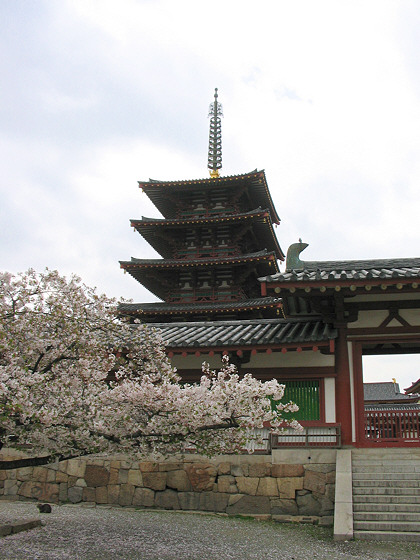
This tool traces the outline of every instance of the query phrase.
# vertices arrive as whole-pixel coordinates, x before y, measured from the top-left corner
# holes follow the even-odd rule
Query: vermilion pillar
[[[342,442],[343,445],[352,445],[352,426],[351,403],[351,385],[349,361],[346,336],[346,325],[337,327],[338,331],[338,337],[336,341],[336,350],[335,355],[336,371],[337,375],[336,380],[336,412],[337,422],[341,424]]]

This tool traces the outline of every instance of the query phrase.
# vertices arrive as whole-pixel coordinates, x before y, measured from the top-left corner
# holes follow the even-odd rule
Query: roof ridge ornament
[[[286,263],[286,272],[290,272],[292,270],[304,270],[305,266],[305,262],[300,260],[299,256],[302,251],[307,248],[309,244],[302,242],[302,239],[299,238],[299,242],[294,244],[290,245],[287,252]]]
[[[222,104],[218,102],[218,88],[215,88],[214,98],[214,102],[210,104],[209,108],[208,117],[210,117],[209,147],[208,152],[208,168],[210,171],[210,178],[217,178],[220,176],[219,171],[222,167],[222,149],[221,126],[221,118],[223,114]]]

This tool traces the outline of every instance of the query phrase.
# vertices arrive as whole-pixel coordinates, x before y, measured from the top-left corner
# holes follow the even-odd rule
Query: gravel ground
[[[64,506],[53,506],[53,513],[41,515],[44,527],[0,538],[0,558],[18,560],[108,560],[112,559],[125,560],[307,560],[405,560],[420,559],[420,546],[408,543],[387,543],[351,542],[335,543],[331,538],[331,531],[320,527],[288,525],[212,515],[149,511],[126,508]],[[36,504],[28,502],[0,502],[0,523],[14,519],[23,520],[39,516]]]

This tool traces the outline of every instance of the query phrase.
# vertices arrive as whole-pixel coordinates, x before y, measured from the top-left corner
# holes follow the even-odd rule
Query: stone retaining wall
[[[285,521],[290,516],[315,516],[327,524],[332,522],[334,506],[335,474],[335,463],[304,463],[272,462],[271,456],[225,456],[209,460],[194,456],[189,456],[181,461],[151,462],[119,458],[108,458],[92,456],[39,467],[29,467],[0,472],[0,499],[32,499],[44,502],[84,502],[159,509],[196,510],[234,514],[256,514],[270,516],[284,516]]]

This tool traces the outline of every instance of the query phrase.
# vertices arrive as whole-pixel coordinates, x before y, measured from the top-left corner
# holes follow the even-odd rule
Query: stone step
[[[373,469],[377,469],[398,466],[402,468],[410,468],[414,469],[420,467],[420,459],[408,459],[404,461],[389,460],[385,459],[383,460],[379,459],[375,459],[371,461],[352,461],[353,468],[369,467]]]
[[[420,522],[412,522],[384,521],[360,521],[354,520],[354,530],[369,531],[380,531],[391,532],[395,531],[402,532],[418,532],[420,536]]]
[[[406,503],[389,503],[389,499],[386,503],[381,503],[375,502],[369,503],[363,502],[357,503],[353,503],[353,510],[355,515],[359,512],[373,512],[377,513],[384,512],[397,512],[416,513],[420,514],[420,500],[418,504]]]
[[[363,511],[361,512],[354,512],[354,522],[359,521],[386,522],[401,522],[416,523],[420,525],[420,513],[394,512],[371,512]]]
[[[356,530],[358,531],[354,531],[354,538],[361,540],[391,541],[420,542],[420,532],[404,532],[394,531],[390,532],[378,531],[360,531]]]
[[[414,490],[420,487],[420,480],[407,479],[409,480],[392,480],[377,478],[376,480],[374,479],[368,480],[364,479],[358,480],[353,479],[353,488],[361,487],[368,488],[374,487],[389,488],[410,488]]]
[[[352,470],[353,474],[361,475],[365,474],[375,476],[379,473],[387,474],[387,476],[410,475],[420,477],[420,466],[414,467],[411,465],[398,465],[398,467],[393,465],[386,465],[378,467],[368,466],[357,467],[353,466]]]
[[[383,454],[376,456],[371,455],[361,456],[356,456],[352,455],[352,463],[361,465],[366,464],[386,464],[391,463],[408,464],[412,463],[414,464],[420,460],[420,453],[403,454],[389,455]]]
[[[404,448],[370,449],[357,450],[353,450],[352,454],[352,458],[360,460],[369,459],[371,460],[380,458],[385,459],[390,459],[395,458],[403,460],[407,458],[410,459],[414,457],[420,458],[420,449],[417,445],[417,447]]]
[[[371,504],[375,503],[384,504],[420,504],[420,497],[418,494],[412,495],[393,495],[391,498],[389,494],[373,494],[368,495],[361,493],[362,494],[353,493],[353,503],[363,503],[361,504],[367,503]]]
[[[412,496],[414,497],[419,495],[418,488],[394,487],[387,487],[383,486],[379,487],[363,487],[353,486],[353,496],[371,496],[375,495],[396,496]]]

